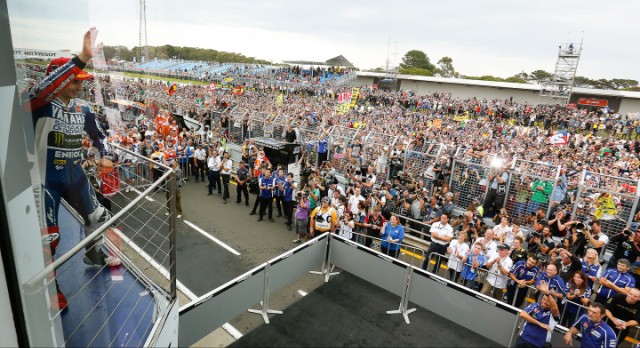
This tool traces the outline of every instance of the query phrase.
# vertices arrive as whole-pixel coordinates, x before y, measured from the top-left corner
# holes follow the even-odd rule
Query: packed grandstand
[[[525,297],[535,299],[535,292],[551,290],[561,305],[563,323],[577,316],[592,300],[601,302],[620,294],[626,295],[635,282],[636,274],[625,283],[617,283],[630,269],[620,269],[620,259],[627,259],[632,267],[640,253],[639,161],[640,149],[640,120],[637,114],[621,115],[610,109],[593,107],[570,109],[556,105],[519,103],[509,99],[462,98],[436,91],[423,95],[411,90],[388,91],[373,85],[354,85],[355,71],[337,67],[314,68],[192,62],[169,60],[130,65],[111,65],[108,70],[153,74],[157,79],[118,77],[98,73],[93,81],[85,84],[84,99],[91,101],[108,135],[108,141],[147,157],[159,151],[166,162],[177,161],[185,181],[204,180],[197,166],[196,150],[202,145],[207,158],[221,156],[235,147],[256,178],[268,168],[260,144],[254,145],[257,138],[268,138],[299,145],[300,151],[293,159],[280,163],[285,171],[295,168],[297,188],[311,199],[312,211],[326,196],[337,213],[336,232],[349,230],[352,240],[378,248],[382,245],[365,241],[376,236],[368,222],[376,210],[387,220],[397,215],[408,235],[397,243],[423,245],[423,259],[449,269],[450,279],[521,307]],[[444,225],[450,226],[451,235],[441,252],[429,246],[436,223],[439,237]],[[134,168],[139,176],[154,175],[123,154],[113,153],[118,166]],[[18,64],[18,71],[26,78],[39,80],[44,69],[36,65]],[[495,260],[504,260],[500,250],[509,250],[510,272],[500,272]],[[537,261],[534,274],[521,277],[520,273],[531,256]],[[186,79],[183,83],[165,82],[168,77]],[[589,280],[586,287],[574,278]],[[472,250],[478,245],[481,258]],[[234,160],[234,175],[239,164]]]

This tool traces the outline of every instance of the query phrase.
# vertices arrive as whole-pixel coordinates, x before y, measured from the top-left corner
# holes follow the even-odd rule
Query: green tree
[[[427,69],[414,67],[408,68],[402,68],[402,66],[399,70],[400,75],[401,74],[412,75],[429,76],[433,76],[434,75],[432,71]]]
[[[440,76],[447,77],[454,77],[455,75],[455,70],[452,63],[452,58],[445,56],[440,59],[437,64],[438,64],[437,71],[438,72]]]
[[[616,89],[625,89],[632,88],[638,86],[638,81],[629,79],[612,79],[611,81],[610,79],[610,84]]]
[[[430,61],[429,57],[423,51],[415,50],[411,50],[405,54],[400,65],[400,69],[418,68],[427,70],[432,73],[435,71],[435,67]]]
[[[575,76],[574,79],[574,85],[575,87],[588,88],[594,88],[594,81],[586,77],[582,76]]]
[[[506,82],[519,83],[528,83],[528,81],[527,79],[522,77],[521,74],[517,74],[515,75],[514,75],[505,79],[504,81]]]
[[[528,78],[532,81],[536,81],[538,83],[543,83],[548,81],[552,78],[553,74],[543,70],[536,70],[530,73]]]

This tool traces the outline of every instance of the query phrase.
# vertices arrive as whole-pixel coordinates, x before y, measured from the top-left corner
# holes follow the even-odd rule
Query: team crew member
[[[222,164],[222,160],[217,150],[212,150],[212,156],[208,157],[209,180],[209,184],[208,188],[209,192],[208,195],[212,195],[212,191],[216,189],[218,190],[218,194],[221,195],[222,193],[222,187],[220,177],[220,172]]]
[[[237,196],[236,203],[240,205],[242,201],[241,192],[244,197],[245,202],[245,206],[249,207],[248,181],[250,180],[249,171],[244,161],[239,163],[239,167],[236,173],[236,177],[237,183],[236,190]]]
[[[510,280],[507,289],[507,302],[516,307],[521,307],[528,291],[528,286],[533,285],[535,281],[535,277],[538,273],[539,269],[537,266],[538,259],[535,254],[531,254],[527,259],[516,262],[511,269],[509,275]]]
[[[83,218],[87,227],[85,234],[89,234],[110,218],[110,212],[98,202],[94,191],[80,163],[82,159],[81,154],[83,133],[86,132],[101,155],[107,154],[101,141],[105,137],[97,123],[96,116],[87,104],[76,98],[83,87],[82,82],[94,76],[82,70],[91,59],[95,45],[96,28],[92,28],[84,34],[82,52],[74,58],[58,58],[51,61],[46,70],[47,77],[29,90],[26,96],[25,109],[32,114],[35,131],[35,147],[39,164],[41,186],[35,188],[40,199],[37,203],[46,262],[51,262],[59,241],[59,228],[57,218],[61,198],[65,199]],[[118,266],[121,260],[109,257],[102,251],[100,241],[96,240],[87,245],[84,262],[88,264]],[[64,309],[67,305],[66,297],[58,289],[57,296],[52,298],[52,306]],[[103,158],[98,162],[105,168],[113,167],[112,162]]]
[[[223,203],[226,204],[229,197],[229,186],[230,176],[232,168],[232,161],[229,157],[231,155],[227,152],[224,153],[221,165],[221,176],[223,188]]]
[[[559,320],[559,312],[555,297],[549,294],[548,288],[546,288],[539,304],[535,302],[526,307],[523,311],[520,312],[520,317],[526,321],[524,324],[515,344],[515,347],[529,348],[530,347],[544,347],[549,338],[550,333],[552,332],[555,325]]]
[[[277,217],[283,217],[284,187],[284,183],[288,180],[284,174],[284,169],[278,169],[277,174],[275,178],[274,177],[276,186],[274,194],[276,208],[278,212]]]
[[[606,315],[606,310],[603,304],[595,302],[588,309],[587,314],[583,314],[573,325],[564,337],[564,343],[571,346],[573,336],[581,332],[581,338],[580,347],[596,347],[611,348],[616,347],[617,341],[615,333],[611,327],[603,320]]]
[[[448,224],[449,216],[446,214],[442,214],[439,222],[434,223],[429,231],[431,235],[431,243],[428,249],[425,260],[422,266],[422,269],[427,270],[428,265],[430,260],[430,256],[432,253],[436,253],[440,255],[445,255],[446,253],[448,244],[453,238],[453,228]],[[444,261],[440,256],[438,259],[434,268],[434,273],[438,270],[440,263]]]
[[[310,215],[310,226],[309,230],[311,236],[316,236],[325,232],[333,231],[338,221],[337,212],[329,205],[330,197],[324,197],[321,202],[321,206],[314,209]]]
[[[259,217],[258,221],[262,221],[266,211],[268,210],[268,217],[270,222],[274,222],[272,214],[273,214],[273,207],[272,203],[273,199],[273,195],[275,188],[275,179],[271,175],[271,169],[264,169],[264,176],[259,179],[259,187],[260,191],[259,194],[260,200]]]
[[[400,248],[402,242],[404,238],[405,231],[403,226],[399,224],[398,217],[392,215],[389,221],[385,223],[380,233],[382,241],[381,242],[381,251],[385,254],[397,258]]]
[[[294,197],[294,192],[297,187],[297,183],[292,179],[294,178],[293,173],[288,173],[285,181],[283,185],[284,196],[283,199],[283,204],[284,214],[287,220],[286,222],[287,228],[290,232],[292,228],[293,210],[295,202]]]
[[[627,295],[621,294],[615,295],[609,299],[606,305],[606,314],[608,319],[608,323],[612,326],[613,330],[618,334],[618,342],[623,342],[628,334],[629,328],[637,326],[640,322],[640,290],[636,288],[633,288],[629,290]]]
[[[630,262],[626,259],[618,259],[617,268],[613,269],[608,269],[599,277],[601,285],[596,296],[595,302],[606,303],[609,298],[616,294],[627,294],[629,289],[635,287],[635,279],[628,271],[630,267]]]
[[[536,289],[540,292],[535,296],[539,296],[541,289],[542,284],[547,284],[550,291],[552,295],[558,299],[563,299],[566,294],[566,286],[564,281],[558,275],[557,267],[553,264],[548,264],[545,269],[545,272],[540,272],[535,281]]]

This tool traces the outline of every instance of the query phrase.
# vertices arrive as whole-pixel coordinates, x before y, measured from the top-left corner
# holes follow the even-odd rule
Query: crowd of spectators
[[[637,117],[600,109],[573,110],[555,106],[522,104],[512,100],[460,99],[446,93],[417,94],[411,91],[386,91],[362,85],[349,112],[336,112],[343,94],[353,89],[325,84],[280,86],[261,84],[247,86],[242,93],[196,85],[180,86],[171,96],[160,81],[117,80],[104,76],[85,88],[87,97],[143,118],[132,121],[110,119],[102,115],[103,125],[109,128],[109,141],[150,158],[176,161],[186,180],[207,181],[210,196],[217,190],[225,203],[231,198],[250,207],[248,190],[256,194],[251,213],[274,222],[273,205],[289,230],[295,229],[297,243],[325,231],[335,231],[345,238],[375,247],[396,258],[407,236],[431,241],[422,267],[446,265],[451,280],[517,306],[522,306],[526,296],[544,296],[543,309],[555,312],[568,325],[587,312],[580,306],[608,302],[606,315],[622,340],[629,327],[637,324],[637,313],[630,316],[614,303],[636,303],[640,295],[631,271],[640,253],[640,213],[631,209],[639,178],[640,122]],[[305,146],[297,161],[301,171],[298,179],[283,166],[272,166],[262,149],[249,136],[258,128],[272,137],[291,142],[304,140],[317,143],[331,142],[334,148],[333,157],[322,157],[315,148]],[[455,174],[452,167],[454,159],[489,168],[488,172],[466,170],[464,179],[472,203],[461,205],[462,185],[448,185]],[[603,232],[602,225],[626,208],[632,222],[627,228]],[[586,184],[601,189],[591,196],[592,210],[577,210],[580,187]],[[517,192],[505,198],[510,173],[528,173],[533,179],[521,182]],[[229,141],[242,146],[242,162],[233,164],[226,149]],[[546,143],[556,130],[567,130],[567,145],[555,146]],[[144,103],[144,108],[123,109],[109,101],[119,98]],[[198,129],[187,128],[175,115],[191,117],[204,126]],[[422,164],[408,155],[417,153],[429,155],[441,150]],[[335,130],[346,129],[353,138],[348,142]],[[117,162],[129,166],[136,159],[124,156]],[[232,176],[237,183],[234,197],[228,185]],[[603,261],[608,244],[613,251],[606,265]],[[271,124],[278,121],[284,131],[276,132]],[[552,167],[560,170],[557,178],[549,174]],[[300,74],[293,69],[272,74]],[[267,116],[258,121],[250,116],[257,113]],[[142,167],[138,175],[155,175]],[[241,130],[234,138],[233,127]],[[592,173],[590,177],[580,176],[584,172]]]

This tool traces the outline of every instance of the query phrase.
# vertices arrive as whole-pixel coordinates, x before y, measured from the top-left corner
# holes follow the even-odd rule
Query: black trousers
[[[283,209],[283,205],[284,197],[282,196],[278,196],[274,197],[276,209],[277,209],[279,215],[282,215]]]
[[[442,255],[445,255],[447,250],[447,245],[438,244],[432,241],[427,251],[426,258],[422,266],[422,269],[427,270],[429,263],[431,254],[434,253]],[[446,261],[446,257],[436,257],[436,263],[432,272],[435,273],[438,271],[440,264]]]
[[[209,190],[211,194],[212,188],[215,190],[216,188],[218,192],[220,195],[222,192],[222,188],[220,175],[220,171],[212,171],[213,175],[213,181],[209,183]]]
[[[484,210],[484,216],[493,217],[497,211],[501,209],[504,201],[505,195],[499,195],[496,189],[490,189],[487,193],[483,204]]]
[[[260,204],[259,217],[262,218],[267,210],[268,208],[268,215],[269,219],[273,219],[273,203],[272,205],[273,198],[267,198],[261,197],[260,200]]]
[[[512,285],[507,285],[507,303],[516,307],[520,307],[524,302],[527,293],[529,288],[528,287],[522,288],[518,287],[518,284]],[[513,302],[515,297],[515,303]]]
[[[295,201],[283,201],[284,214],[287,220],[287,225],[291,226],[292,225],[293,211],[295,203]]]
[[[236,202],[241,203],[242,199],[241,194],[242,193],[244,197],[245,203],[248,207],[249,203],[249,196],[247,183],[241,184],[243,185],[238,184],[236,187],[237,198]]]
[[[225,199],[225,200],[229,198],[230,194],[229,193],[229,188],[230,174],[221,174],[222,183],[223,187],[223,194],[222,198]]]
[[[252,213],[253,212],[255,213],[260,205],[261,199],[262,198],[258,195],[256,195],[256,199],[252,209]]]
[[[194,171],[196,180],[203,180],[204,182],[204,178],[208,175],[204,174],[207,173],[208,169],[204,160],[196,160],[197,166],[196,170]]]

